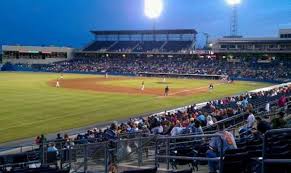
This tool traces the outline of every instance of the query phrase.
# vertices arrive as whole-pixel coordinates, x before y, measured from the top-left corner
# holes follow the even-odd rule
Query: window
[[[221,49],[226,49],[227,47],[227,45],[221,45],[221,47],[220,45]]]

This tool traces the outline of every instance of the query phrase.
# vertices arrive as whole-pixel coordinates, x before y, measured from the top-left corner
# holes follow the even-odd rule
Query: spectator
[[[272,125],[272,128],[275,129],[285,128],[287,124],[287,122],[284,118],[285,113],[284,112],[280,112],[277,118],[275,118],[271,121]]]
[[[268,103],[270,102],[266,103],[265,110],[267,113],[270,112],[270,103]]]
[[[204,115],[203,116],[202,112],[199,112],[199,116],[198,114],[197,121],[198,119],[201,123],[203,127],[204,126],[206,125],[206,119]]]
[[[151,132],[156,135],[158,134],[162,134],[163,132],[163,127],[159,121],[157,121],[156,124],[157,125],[153,128],[152,128]]]
[[[104,134],[105,140],[112,141],[116,140],[117,138],[117,125],[114,123],[112,123],[109,129],[105,130]]]
[[[199,120],[194,120],[194,123],[191,124],[191,133],[197,135],[203,135],[204,133],[203,132],[203,128],[202,130],[201,124]]]
[[[41,143],[41,137],[39,136],[37,136],[35,140],[35,144],[40,145]]]
[[[213,120],[211,115],[208,115],[207,118],[207,126],[210,126],[214,124]]]
[[[253,113],[251,112],[249,112],[249,114],[247,118],[247,127],[248,129],[252,129],[254,127],[255,121],[255,117]]]
[[[220,156],[220,154],[224,154],[226,150],[237,149],[237,146],[235,140],[233,136],[230,132],[225,131],[222,124],[218,125],[218,131],[215,135],[219,135],[220,137],[212,137],[209,143],[209,149],[206,154],[208,158],[215,158]],[[210,173],[216,173],[216,172],[218,169],[218,161],[208,161],[208,165]],[[221,148],[222,147],[224,148]]]
[[[59,134],[58,132],[57,137],[55,141],[56,143],[56,148],[61,149],[64,141],[63,137],[62,139],[60,132]]]
[[[58,150],[55,146],[54,143],[49,143],[49,147],[47,148],[47,152],[55,152],[58,156],[59,152],[58,154]]]
[[[246,108],[248,105],[248,100],[246,96],[242,101],[241,104],[243,108]]]
[[[64,140],[67,141],[69,140],[69,135],[68,134],[64,134]]]
[[[167,135],[170,134],[170,133],[172,129],[172,127],[171,127],[169,122],[167,121],[166,121],[162,123],[163,129],[163,135]]]
[[[60,133],[58,133],[57,136],[56,140],[63,140],[63,138],[62,138]]]
[[[278,102],[278,106],[280,107],[284,107],[286,103],[286,101],[287,101],[285,96],[281,96]]]
[[[175,127],[172,129],[170,133],[171,133],[171,136],[176,136],[181,134],[183,129],[180,122],[178,121],[177,120]]]
[[[139,132],[138,125],[135,123],[133,123],[131,128],[130,133],[135,133]]]
[[[40,143],[42,144],[47,142],[47,140],[44,135],[45,134],[41,134],[40,139]]]

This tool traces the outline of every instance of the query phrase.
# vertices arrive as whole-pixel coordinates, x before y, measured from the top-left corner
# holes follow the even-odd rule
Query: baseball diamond
[[[172,108],[237,94],[247,91],[272,85],[267,83],[237,81],[232,84],[222,83],[218,81],[190,79],[185,79],[167,78],[167,84],[162,83],[163,78],[149,78],[109,76],[108,79],[101,75],[92,75],[64,74],[64,79],[59,80],[60,85],[59,89],[55,87],[56,81],[60,74],[58,73],[12,73],[6,72],[0,74],[0,80],[5,82],[0,82],[0,96],[2,100],[0,107],[1,122],[0,127],[1,142],[5,142],[28,137],[32,137],[40,133],[48,133],[61,131],[67,129],[85,126],[107,121],[122,119],[134,116],[145,115],[148,113],[162,111]],[[170,86],[170,92],[168,97],[163,97],[165,84]],[[208,92],[208,86],[211,82],[215,84],[214,92]],[[146,88],[142,93],[140,90],[140,84],[143,79]]]

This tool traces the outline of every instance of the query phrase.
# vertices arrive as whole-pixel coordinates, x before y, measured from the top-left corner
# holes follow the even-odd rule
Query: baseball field
[[[121,120],[129,117],[141,115],[146,113],[162,111],[172,108],[215,99],[220,98],[271,85],[267,83],[247,82],[236,81],[232,84],[223,83],[219,81],[184,79],[177,79],[167,78],[166,81],[160,78],[119,77],[115,76],[106,77],[99,75],[63,74],[64,79],[59,79],[61,74],[53,73],[0,73],[0,143],[31,137],[44,133],[44,134],[56,132],[68,129],[82,127],[98,123],[116,120]],[[168,85],[170,89],[169,96],[164,96],[164,89]],[[214,88],[211,92],[207,89],[210,83],[214,84]],[[55,87],[58,79],[60,87]],[[144,81],[144,91],[140,90]]]

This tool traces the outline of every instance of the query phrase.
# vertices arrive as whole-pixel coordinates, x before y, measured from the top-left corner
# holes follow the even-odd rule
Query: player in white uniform
[[[57,80],[56,83],[56,87],[59,88],[60,86],[59,80]]]
[[[108,73],[106,71],[105,76],[106,80],[108,77]]]
[[[166,81],[166,78],[163,78],[163,83],[167,82]]]
[[[145,88],[144,81],[142,81],[141,91],[144,91]]]

